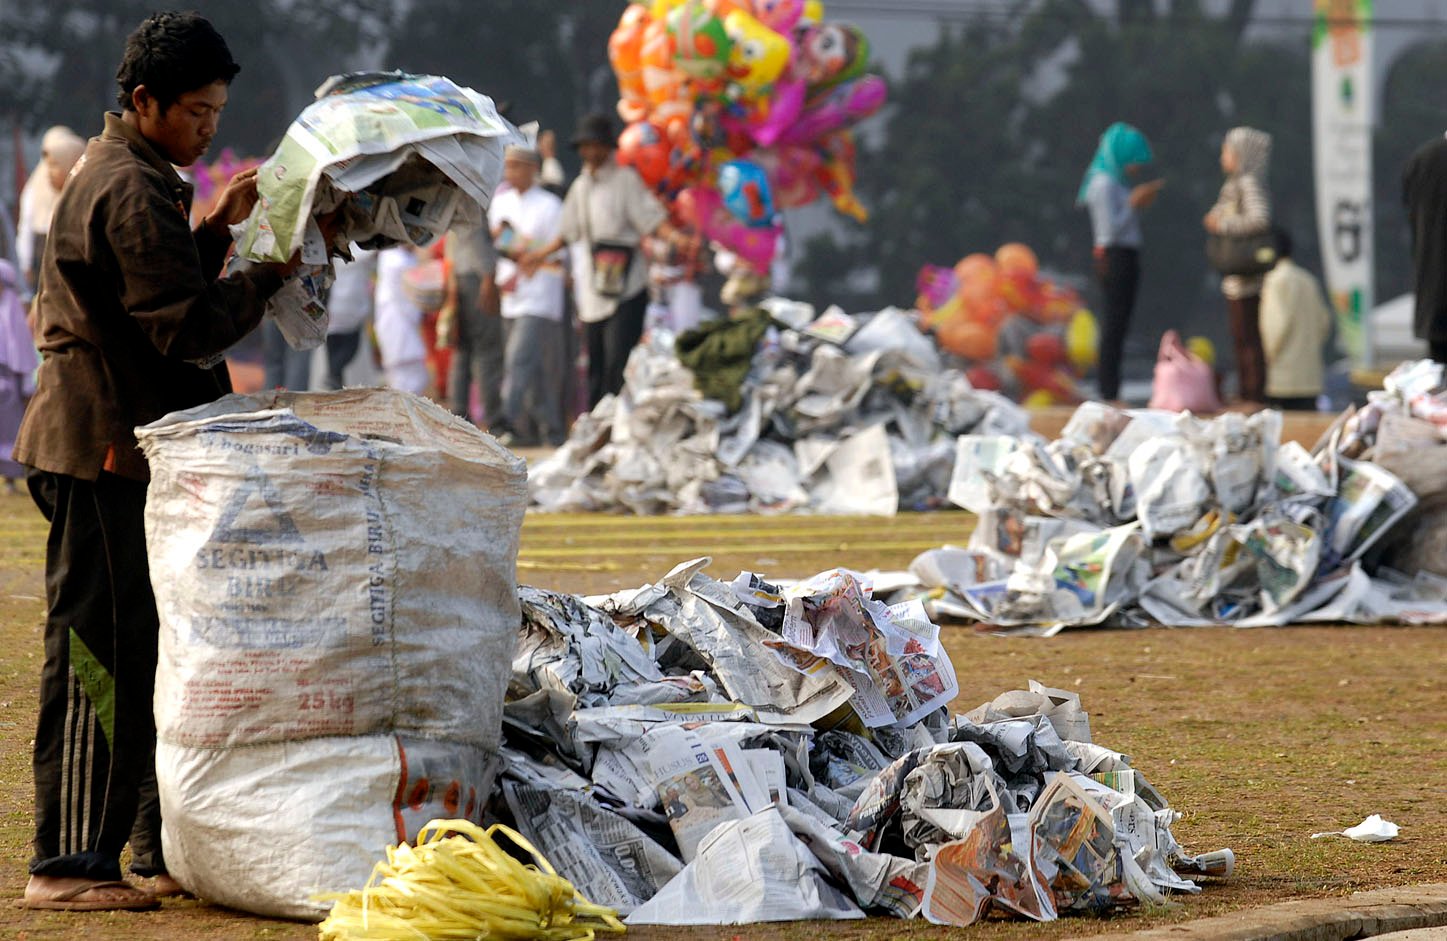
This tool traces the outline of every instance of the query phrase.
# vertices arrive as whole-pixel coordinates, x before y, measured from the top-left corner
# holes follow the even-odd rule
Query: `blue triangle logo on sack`
[[[232,494],[211,535],[210,542],[221,543],[272,544],[279,543],[299,543],[304,541],[277,488],[259,466],[253,466],[248,472],[243,482]],[[259,497],[265,513],[269,515],[273,525],[269,527],[254,525],[237,525],[245,513],[247,524],[253,523],[260,514],[246,512],[249,506],[254,506],[253,497]]]

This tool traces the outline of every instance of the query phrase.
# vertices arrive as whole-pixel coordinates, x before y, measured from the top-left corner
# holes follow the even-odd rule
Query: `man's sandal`
[[[148,911],[160,908],[160,900],[124,881],[110,880],[81,882],[53,896],[41,898],[22,897],[18,904],[24,909],[59,911]],[[85,896],[98,892],[102,893],[89,899]]]

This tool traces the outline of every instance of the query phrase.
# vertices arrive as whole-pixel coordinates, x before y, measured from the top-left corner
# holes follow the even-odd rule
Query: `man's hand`
[[[251,168],[238,173],[226,184],[210,214],[203,221],[203,225],[217,234],[225,234],[230,226],[241,222],[247,218],[258,199],[257,176],[258,168]]]
[[[1208,233],[1217,234],[1219,229],[1219,214],[1214,208],[1203,217],[1203,226]]]

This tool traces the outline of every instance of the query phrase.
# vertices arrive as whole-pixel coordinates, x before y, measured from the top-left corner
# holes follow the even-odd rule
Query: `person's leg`
[[[1252,403],[1264,403],[1265,359],[1259,331],[1259,295],[1229,301],[1232,337],[1236,350],[1240,399]]]
[[[1102,401],[1119,400],[1124,344],[1129,328],[1139,280],[1139,256],[1137,250],[1126,248],[1107,248],[1103,275],[1101,281],[1104,304],[1099,350],[1098,378]]]
[[[538,429],[546,444],[556,447],[565,442],[568,428],[563,407],[563,398],[567,369],[565,327],[563,322],[536,317],[537,322],[537,345],[540,356],[540,363],[533,391]]]
[[[623,387],[626,364],[630,354],[642,336],[648,300],[647,292],[640,293],[620,302],[614,313],[605,323],[607,329],[605,343],[605,393],[617,394]]]
[[[266,318],[262,324],[264,384],[264,390],[272,390],[285,386],[286,380],[288,346],[279,328],[271,318]]]
[[[326,388],[333,391],[342,389],[344,385],[343,375],[346,368],[355,357],[360,347],[362,331],[360,330],[327,335],[326,347],[328,370]]]
[[[505,419],[505,412],[503,400],[503,384],[506,376],[505,353],[506,342],[502,316],[483,312],[480,318],[479,345],[474,352],[478,359],[477,367],[483,408],[486,422],[490,424]]]
[[[507,423],[514,433],[528,438],[527,445],[533,444],[532,437],[541,433],[536,417],[528,407],[538,376],[541,360],[535,323],[539,318],[528,316],[504,319],[506,336],[506,373],[504,414]]]
[[[607,331],[608,321],[584,323],[586,349],[588,357],[587,372],[587,407],[590,412],[606,394],[605,369],[605,361],[607,346]]]
[[[308,391],[310,387],[312,355],[311,351],[300,351],[293,349],[288,346],[285,353],[285,387],[291,391]]]
[[[459,276],[457,280],[457,304],[455,328],[456,338],[452,352],[447,383],[449,409],[456,415],[471,419],[470,402],[474,371],[479,355],[478,347],[482,340],[482,326],[480,322],[483,316],[478,300],[478,279],[468,276]]]
[[[59,898],[89,882],[120,880],[119,856],[136,822],[140,783],[152,766],[155,735],[152,702],[157,644],[157,617],[147,569],[144,530],[145,484],[104,474],[96,483],[32,470],[29,480],[32,495],[51,523],[46,552],[46,594],[45,651],[34,752],[36,795],[36,835],[25,904],[34,906],[93,907],[144,907],[148,897],[132,888],[116,886],[91,890],[67,901]]]

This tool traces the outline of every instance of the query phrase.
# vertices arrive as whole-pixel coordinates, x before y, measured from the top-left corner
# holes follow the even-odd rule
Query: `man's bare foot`
[[[157,909],[160,904],[156,898],[124,881],[99,880],[86,878],[31,875],[20,904],[23,908],[64,911],[109,911],[122,910],[139,911]]]
[[[190,892],[183,887],[175,878],[166,873],[161,873],[154,876],[140,878],[138,888],[155,898],[165,898],[192,897]]]

